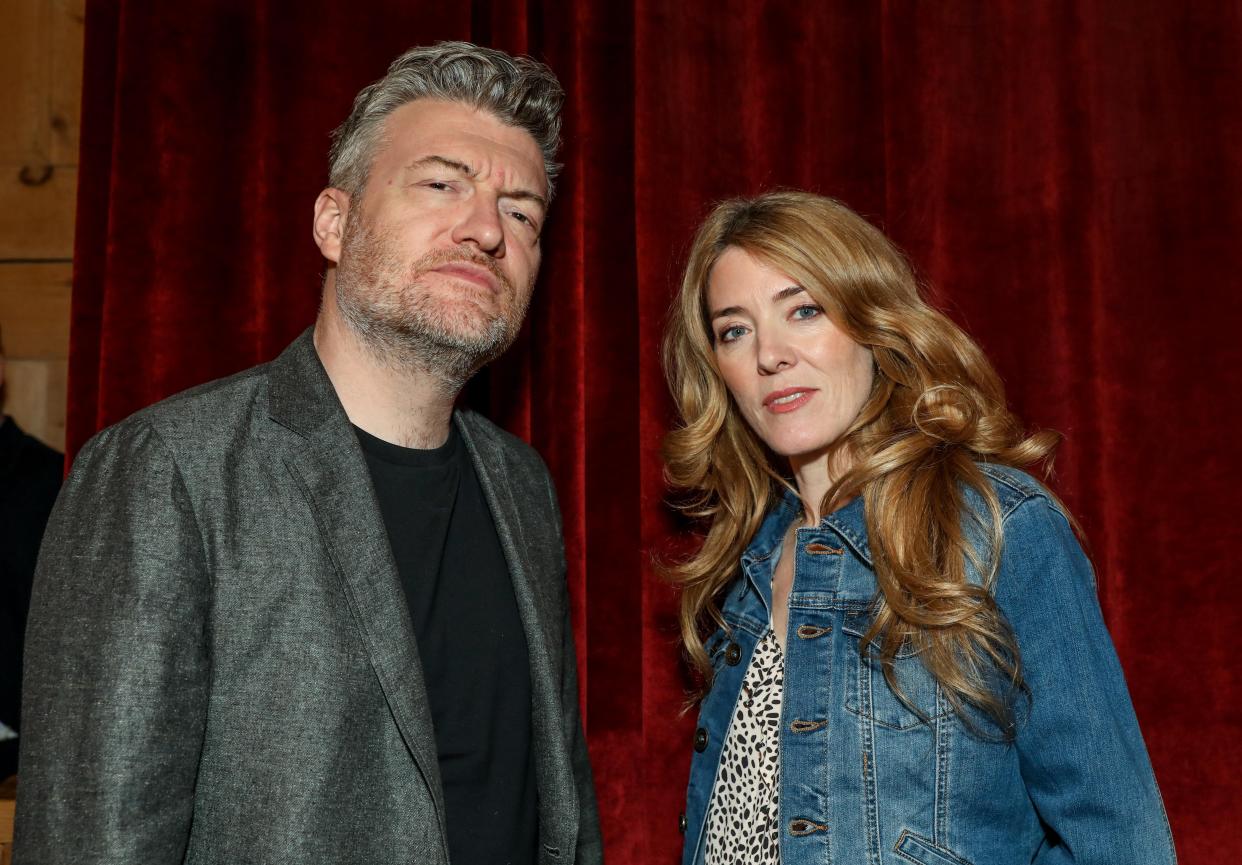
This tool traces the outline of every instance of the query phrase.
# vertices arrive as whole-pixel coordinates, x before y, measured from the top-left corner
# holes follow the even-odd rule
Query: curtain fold
[[[1099,573],[1100,591],[1162,788],[1183,863],[1214,863],[1241,814],[1240,685],[1232,651],[1242,624],[1242,591],[1234,578],[1242,463],[1232,449],[1242,390],[1242,105],[1242,13],[1235,3],[1171,4],[1148,0],[1037,3],[775,2],[488,0],[436,5],[376,0],[365,9],[317,0],[294,4],[207,0],[160,4],[88,2],[68,423],[70,453],[98,429],[173,392],[271,358],[315,317],[323,266],[310,236],[312,204],[326,177],[327,133],[345,117],[354,94],[409,45],[460,38],[539,56],[556,70],[568,90],[563,173],[545,240],[544,268],[526,327],[514,348],[469,387],[466,399],[536,446],[551,467],[562,504],[587,725],[610,863],[674,862],[693,727],[676,646],[675,596],[654,575],[651,555],[676,543],[679,526],[666,510],[657,445],[673,418],[659,365],[659,338],[693,228],[715,199],[787,185],[835,195],[875,220],[906,249],[937,302],[983,344],[1005,378],[1012,403],[1029,423],[1065,432],[1055,485],[1084,524]]]

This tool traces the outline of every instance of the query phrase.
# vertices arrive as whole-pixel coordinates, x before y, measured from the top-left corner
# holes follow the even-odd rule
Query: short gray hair
[[[362,89],[356,97],[349,117],[333,132],[329,158],[329,184],[355,196],[363,191],[388,114],[413,100],[428,98],[457,102],[490,112],[504,123],[530,132],[542,152],[550,200],[553,182],[561,166],[555,160],[560,143],[561,111],[565,93],[551,68],[526,56],[517,56],[465,42],[447,41],[411,49],[393,61],[384,77]]]

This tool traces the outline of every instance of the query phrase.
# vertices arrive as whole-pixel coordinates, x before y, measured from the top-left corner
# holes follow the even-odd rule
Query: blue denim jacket
[[[785,683],[780,740],[780,848],[782,865],[1030,865],[1161,865],[1176,862],[1171,833],[1119,663],[1098,606],[1092,571],[1065,517],[1038,483],[1021,471],[982,465],[1000,499],[1005,540],[994,595],[1017,636],[1031,701],[1019,701],[1016,738],[1011,744],[974,735],[955,715],[916,655],[899,653],[895,666],[898,682],[927,720],[920,719],[890,691],[877,661],[865,660],[859,652],[876,586],[860,497],[814,527],[798,529],[785,654]],[[724,597],[723,614],[728,626],[707,639],[716,678],[701,707],[688,790],[683,865],[700,865],[704,859],[705,817],[726,733],[747,665],[758,640],[770,629],[771,577],[785,532],[798,511],[795,498],[790,493],[771,511],[741,560],[741,574]]]

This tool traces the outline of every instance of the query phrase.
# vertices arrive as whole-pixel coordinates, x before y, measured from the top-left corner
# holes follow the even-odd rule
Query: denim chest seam
[[[951,752],[951,742],[952,716],[947,711],[947,700],[939,686],[936,693],[937,718],[935,720],[934,734],[936,738],[936,759],[935,804],[933,818],[933,843],[949,847],[948,831],[950,816],[949,810],[950,802],[949,768]]]

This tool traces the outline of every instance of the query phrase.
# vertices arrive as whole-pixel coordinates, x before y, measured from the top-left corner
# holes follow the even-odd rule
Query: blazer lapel
[[[576,839],[578,807],[571,762],[562,730],[563,711],[560,696],[560,688],[553,657],[561,651],[561,645],[551,636],[560,632],[564,624],[550,619],[560,613],[559,607],[541,596],[532,574],[522,530],[524,519],[518,504],[519,500],[509,481],[505,450],[494,441],[491,433],[470,412],[456,411],[453,416],[469,452],[490,510],[512,580],[515,596],[527,643],[531,671],[534,750],[539,798],[540,823],[545,836],[544,843],[573,850]]]
[[[285,463],[308,503],[336,571],[340,577],[369,658],[401,734],[435,801],[442,837],[446,839],[443,797],[433,726],[420,659],[403,592],[367,466],[348,419],[318,358],[309,329],[271,365],[269,398],[271,419],[301,436],[304,444],[284,456]]]

